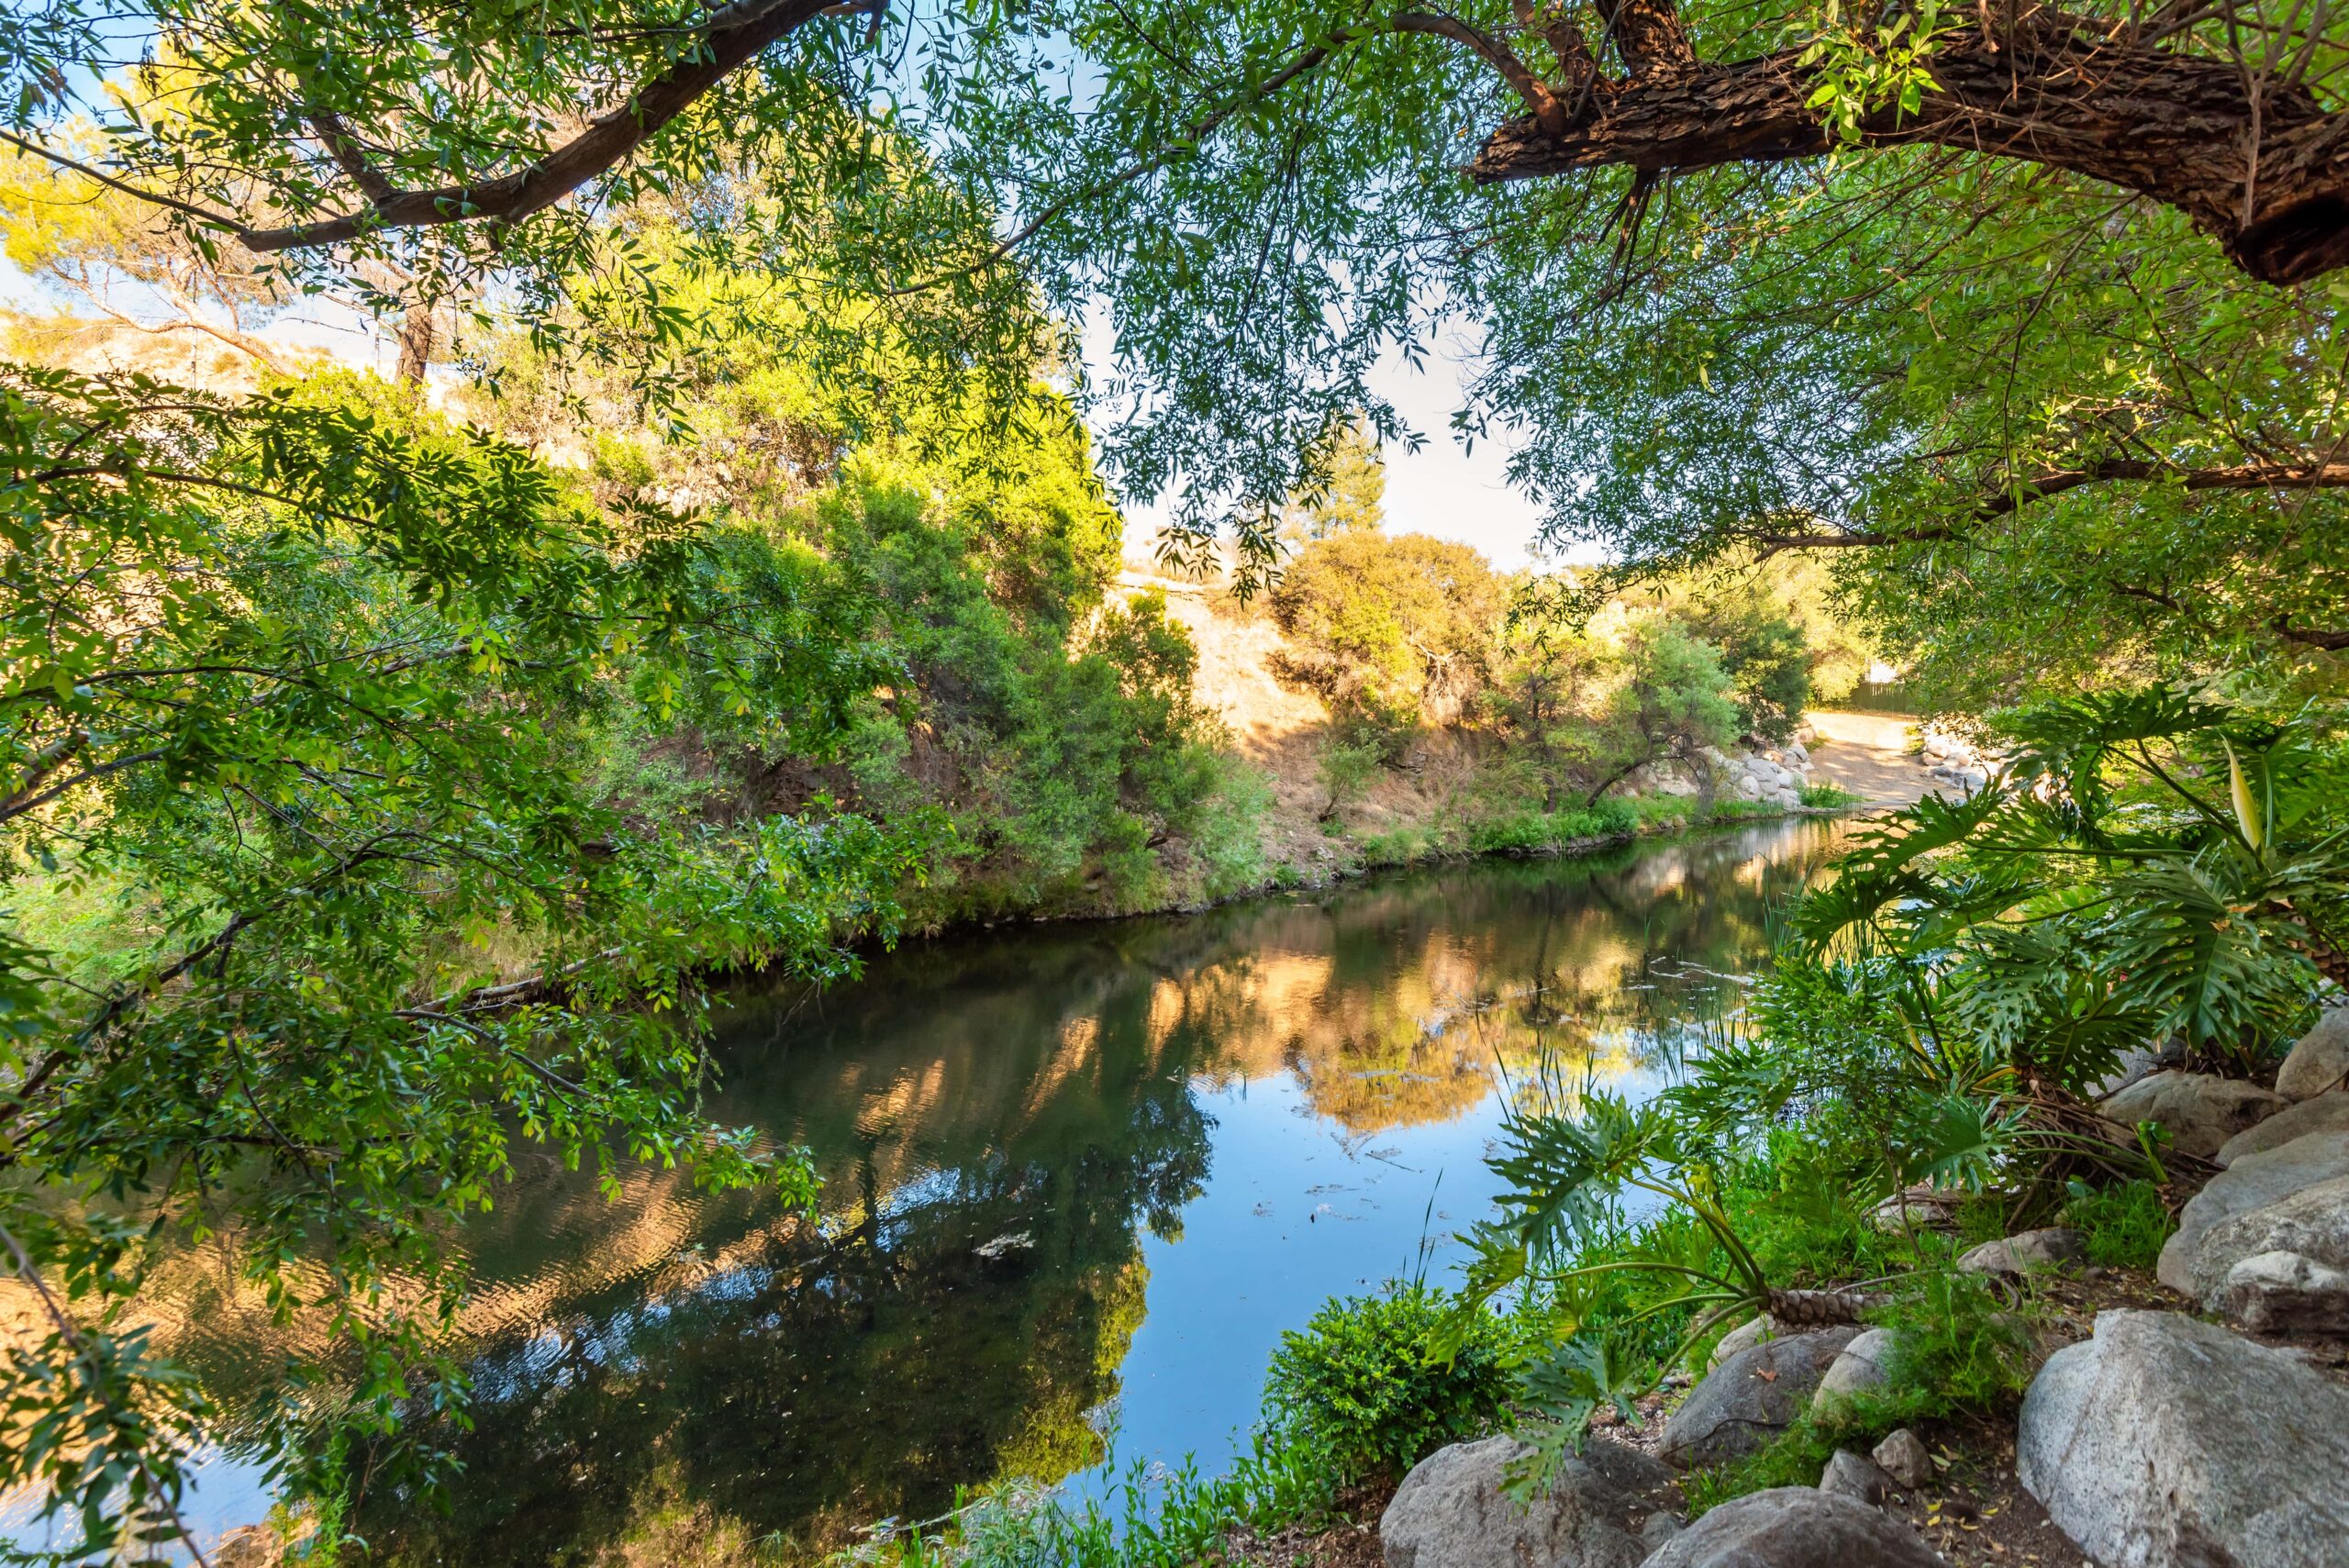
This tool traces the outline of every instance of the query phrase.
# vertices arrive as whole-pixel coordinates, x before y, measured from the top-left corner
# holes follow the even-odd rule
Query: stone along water
[[[629,1171],[617,1203],[539,1158],[465,1239],[479,1286],[460,1349],[476,1387],[473,1431],[442,1434],[463,1462],[443,1517],[396,1485],[370,1485],[352,1521],[382,1562],[524,1565],[587,1562],[629,1539],[778,1538],[817,1555],[879,1518],[928,1518],[951,1504],[956,1487],[1017,1478],[1097,1492],[1132,1460],[1223,1463],[1245,1438],[1270,1351],[1329,1296],[1448,1270],[1453,1232],[1488,1212],[1493,1181],[1483,1161],[1510,1104],[1553,1104],[1592,1081],[1637,1095],[1669,1081],[1689,1033],[1742,1002],[1742,981],[1765,960],[1768,913],[1829,851],[1835,828],[1777,824],[1600,859],[1448,867],[1191,916],[1003,930],[910,945],[833,992],[746,991],[721,1022],[714,1116],[808,1148],[824,1179],[820,1215],[804,1221],[749,1195],[702,1195],[679,1173]],[[271,1369],[288,1343],[216,1262],[189,1259],[168,1336],[231,1410],[282,1396]],[[251,1519],[265,1507],[232,1444],[206,1471],[193,1512],[214,1529]]]

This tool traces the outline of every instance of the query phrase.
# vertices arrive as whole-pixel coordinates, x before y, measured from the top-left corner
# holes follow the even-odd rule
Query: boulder
[[[2311,1031],[2294,1045],[2278,1072],[2276,1089],[2289,1099],[2305,1100],[2349,1083],[2349,1007],[2327,1010]]]
[[[2099,1316],[2091,1340],[2065,1348],[2049,1360],[2029,1391],[2019,1420],[2017,1460],[2021,1483],[2045,1507],[2052,1520],[2103,1568],[2311,1568],[2339,1563],[2349,1531],[2349,1393],[2298,1358],[2180,1314],[2110,1310]]]
[[[2277,1250],[2251,1255],[2233,1264],[2218,1293],[2217,1307],[2254,1332],[2349,1335],[2349,1272],[2292,1251]]]
[[[1684,1468],[1721,1462],[1760,1450],[1794,1420],[1839,1354],[1860,1334],[1858,1329],[1848,1326],[1766,1340],[1751,1346],[1724,1361],[1696,1386],[1665,1424],[1657,1451],[1665,1461]]]
[[[2245,1154],[2261,1153],[2302,1137],[2322,1132],[2349,1132],[2349,1090],[2318,1095],[2281,1110],[2228,1140],[2213,1158],[2219,1165],[2228,1166]]]
[[[1646,1568],[1942,1568],[1942,1560],[1909,1526],[1849,1497],[1808,1487],[1785,1487],[1749,1494],[1716,1507],[1665,1544],[1647,1563]]]
[[[1871,1213],[1871,1223],[1881,1231],[1898,1232],[1906,1226],[1927,1229],[1944,1229],[1954,1224],[1954,1216],[1966,1196],[1964,1193],[1921,1185],[1913,1185],[1881,1201]]]
[[[1898,1429],[1877,1444],[1870,1457],[1903,1489],[1913,1492],[1923,1488],[1935,1473],[1932,1460],[1921,1440],[1909,1429]]]
[[[2105,1099],[2139,1082],[2163,1067],[2176,1065],[2183,1060],[2183,1049],[2172,1043],[2132,1048],[2121,1052],[2119,1065],[2113,1073],[2089,1085],[2089,1098]]]
[[[2156,1271],[2162,1284],[2200,1301],[2242,1258],[2272,1249],[2257,1244],[2260,1233],[2252,1229],[2230,1231],[2230,1245],[2246,1250],[2231,1251],[2205,1249],[2209,1233],[2236,1218],[2279,1202],[2299,1192],[2349,1175],[2349,1132],[2310,1134],[2270,1151],[2239,1157],[2204,1186],[2180,1213],[2178,1228],[2162,1250]]]
[[[2127,1127],[2151,1120],[2168,1129],[2179,1151],[2207,1159],[2215,1155],[2227,1140],[2289,1104],[2282,1095],[2246,1082],[2180,1071],[2156,1072],[2104,1100],[2100,1107],[2105,1115]]]
[[[1548,1491],[1524,1509],[1501,1491],[1505,1469],[1531,1450],[1512,1437],[1501,1436],[1441,1449],[1408,1473],[1381,1518],[1380,1533],[1386,1568],[1520,1568],[1530,1562],[1550,1568],[1635,1568],[1652,1551],[1641,1531],[1674,1498],[1672,1472],[1638,1451],[1597,1436],[1587,1440],[1580,1456],[1569,1456]]]
[[[1896,1489],[1893,1479],[1869,1458],[1853,1450],[1838,1450],[1828,1462],[1818,1484],[1818,1490],[1837,1494],[1871,1506],[1880,1504],[1887,1494]]]
[[[1710,1358],[1709,1368],[1717,1367],[1735,1354],[1765,1340],[1782,1337],[1784,1331],[1767,1314],[1751,1319],[1728,1332],[1717,1344]]]
[[[1887,1380],[1886,1364],[1896,1339],[1890,1330],[1873,1328],[1859,1334],[1838,1354],[1820,1381],[1812,1397],[1823,1405],[1865,1390],[1882,1386]]]
[[[2228,1312],[2255,1330],[2349,1333],[2349,1174],[2307,1185],[2277,1201],[2237,1213],[2203,1229],[2177,1272],[2184,1278],[2172,1286],[2196,1297],[2207,1310]]]
[[[262,1524],[243,1526],[228,1530],[211,1545],[206,1560],[217,1568],[281,1568],[287,1556],[287,1540],[273,1526]]]
[[[2013,1236],[1983,1243],[1960,1256],[1957,1267],[1967,1272],[2000,1275],[2020,1275],[2028,1272],[2065,1267],[2086,1262],[2085,1239],[2079,1230],[2063,1226],[2025,1231]]]

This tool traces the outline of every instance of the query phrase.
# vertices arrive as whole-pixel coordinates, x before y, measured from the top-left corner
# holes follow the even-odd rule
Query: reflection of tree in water
[[[1102,1457],[1085,1412],[1115,1394],[1117,1367],[1141,1317],[1143,1283],[1136,1217],[1168,1225],[1205,1179],[1208,1127],[1182,1084],[1154,1073],[1129,1086],[1128,1113],[1104,1141],[1086,1147],[1009,1148],[931,1177],[915,1201],[895,1203],[873,1188],[828,1238],[773,1239],[685,1286],[648,1297],[629,1280],[484,1344],[470,1360],[479,1386],[474,1430],[453,1440],[466,1471],[445,1519],[395,1492],[367,1498],[360,1525],[384,1561],[534,1564],[584,1561],[638,1523],[629,1517],[652,1494],[816,1549],[843,1545],[849,1529],[877,1518],[936,1512],[958,1485],[1010,1473],[1052,1481]]]
[[[1376,881],[1320,898],[1257,903],[1199,916],[974,936],[876,960],[866,982],[823,996],[749,994],[724,1032],[725,1082],[711,1114],[809,1149],[825,1181],[820,1222],[808,1227],[745,1195],[701,1195],[677,1173],[632,1171],[616,1205],[584,1181],[534,1166],[465,1237],[480,1288],[452,1347],[478,1380],[477,1429],[452,1440],[465,1465],[446,1518],[379,1484],[358,1520],[384,1561],[490,1564],[585,1562],[678,1516],[751,1539],[776,1531],[817,1548],[876,1518],[934,1514],[957,1486],[1014,1474],[1050,1481],[1097,1462],[1102,1444],[1086,1414],[1117,1395],[1119,1366],[1144,1310],[1141,1229],[1172,1239],[1207,1173],[1210,1129],[1191,1084],[1294,1073],[1313,1109],[1352,1134],[1454,1118],[1482,1100],[1503,1072],[1521,1095],[1569,1099],[1582,1083],[1668,1062],[1705,986],[1734,1003],[1736,987],[1706,973],[1745,970],[1764,951],[1774,886],[1755,833],[1603,861],[1457,868]],[[160,1338],[192,1362],[231,1416],[282,1402],[272,1356],[310,1330],[271,1324],[262,1303],[193,1251],[176,1264],[186,1286]],[[1780,869],[1781,886],[1819,857],[1817,842]]]

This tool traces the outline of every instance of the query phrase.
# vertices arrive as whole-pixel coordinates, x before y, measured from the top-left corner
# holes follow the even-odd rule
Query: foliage
[[[1397,738],[1426,721],[1447,723],[1474,700],[1489,674],[1492,639],[1505,606],[1504,585],[1472,547],[1422,536],[1355,529],[1316,541],[1302,549],[1286,570],[1271,601],[1274,617],[1292,647],[1279,673],[1320,695],[1342,728],[1381,738],[1392,751]]]
[[[1308,542],[1358,529],[1377,529],[1384,522],[1385,468],[1377,441],[1356,421],[1347,421],[1324,446],[1308,454],[1316,462],[1315,473],[1303,491],[1290,500],[1290,531]]]
[[[1728,745],[1737,733],[1738,711],[1726,694],[1729,684],[1716,651],[1669,617],[1651,617],[1631,626],[1621,647],[1621,680],[1598,711],[1583,771],[1586,805],[1593,805],[1637,769],[1668,762],[1702,768],[1701,751]]]
[[[1774,745],[1791,738],[1811,699],[1812,652],[1804,626],[1750,585],[1743,592],[1719,592],[1687,606],[1680,612],[1692,634],[1719,650],[1721,668],[1734,692],[1742,731]]]
[[[841,1565],[880,1562],[902,1568],[1182,1568],[1218,1558],[1230,1531],[1241,1526],[1267,1532],[1317,1518],[1334,1503],[1340,1483],[1328,1454],[1306,1442],[1260,1437],[1225,1475],[1202,1479],[1188,1460],[1169,1473],[1152,1474],[1151,1466],[1137,1462],[1122,1475],[1110,1507],[1090,1498],[1078,1509],[1055,1492],[1015,1486],[959,1497],[938,1534],[920,1529],[880,1538],[873,1546],[834,1560]]]
[[[47,1337],[11,1360],[6,1396],[39,1437],[9,1447],[0,1484],[43,1483],[95,1546],[172,1515],[195,1405],[126,1315],[151,1237],[82,1205],[102,1195],[167,1231],[221,1227],[241,1264],[284,1310],[313,1307],[362,1363],[343,1421],[387,1433],[410,1397],[461,1398],[459,1374],[430,1350],[463,1278],[443,1251],[448,1223],[486,1203],[518,1137],[609,1173],[620,1158],[692,1164],[700,1182],[809,1190],[802,1163],[698,1118],[705,973],[769,963],[820,980],[853,970],[843,937],[889,933],[923,824],[893,834],[825,805],[731,828],[638,817],[594,794],[573,761],[596,713],[625,701],[776,744],[821,749],[841,728],[852,691],[888,669],[836,631],[826,584],[802,551],[647,510],[607,520],[523,453],[356,382],[314,381],[230,406],[133,377],[108,382],[9,366],[0,383],[0,432],[10,470],[1,744],[7,878],[52,877],[54,901],[135,888],[152,910],[153,936],[69,983],[40,950],[10,941],[5,1116],[13,1176],[0,1217],[20,1278],[56,1277]],[[527,937],[532,967],[518,977],[486,970],[478,944],[500,929]],[[197,1199],[226,1189],[251,1195],[226,1218]],[[287,1446],[291,1467],[330,1451],[324,1443]]]
[[[1317,762],[1317,773],[1329,797],[1320,814],[1324,821],[1334,820],[1344,807],[1365,795],[1384,764],[1384,747],[1375,740],[1347,740],[1341,735],[1332,735],[1320,748]]]
[[[2349,976],[2339,956],[2349,932],[2339,926],[2349,874],[2338,814],[2344,755],[2327,713],[2305,707],[2279,721],[2160,687],[2065,700],[2006,714],[1997,728],[2013,749],[1998,780],[1960,806],[1927,800],[1865,837],[1833,887],[1805,906],[1799,929],[1815,946],[1855,929],[1904,955],[1954,951],[1944,986],[1950,1018],[2023,1067],[2073,1090],[2110,1070],[2129,1041],[2176,1032],[2205,1060],[2247,1066],[2301,1028],[2317,981]]]
[[[1267,1416],[1276,1432],[1295,1435],[1325,1455],[1342,1481],[1372,1476],[1398,1477],[1436,1447],[1475,1436],[1499,1418],[1516,1385],[1517,1349],[1503,1320],[1482,1311],[1449,1324],[1446,1301],[1416,1283],[1383,1296],[1355,1297],[1325,1305],[1302,1331],[1287,1330],[1275,1353],[1264,1389]]]
[[[1642,817],[1629,801],[1616,797],[1585,809],[1558,812],[1524,812],[1491,817],[1476,822],[1470,830],[1469,846],[1476,851],[1519,854],[1553,853],[1577,843],[1626,837],[1638,829]]]

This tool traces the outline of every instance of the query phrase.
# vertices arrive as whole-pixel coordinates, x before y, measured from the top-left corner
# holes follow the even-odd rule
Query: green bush
[[[2162,1202],[2158,1189],[2150,1182],[2134,1181],[2099,1190],[2077,1185],[2063,1211],[2064,1221],[2082,1230],[2088,1262],[2105,1267],[2153,1268],[2174,1227],[2174,1221]]]
[[[1865,797],[1831,784],[1813,784],[1804,786],[1798,794],[1803,806],[1814,808],[1841,808],[1863,804]]]
[[[1508,1326],[1489,1312],[1474,1315],[1465,1329],[1446,1322],[1450,1303],[1444,1296],[1418,1284],[1382,1296],[1358,1297],[1327,1303],[1303,1331],[1286,1331],[1274,1356],[1264,1394],[1267,1426],[1316,1446],[1351,1479],[1375,1474],[1398,1476],[1436,1447],[1478,1434],[1502,1415],[1516,1382],[1515,1340]],[[1461,1335],[1456,1352],[1447,1360],[1442,1348],[1449,1332]]]
[[[1641,809],[1631,800],[1610,796],[1591,806],[1558,812],[1528,811],[1497,815],[1475,825],[1470,833],[1470,848],[1478,853],[1535,854],[1553,853],[1577,840],[1623,837],[1636,832],[1642,824]]]

